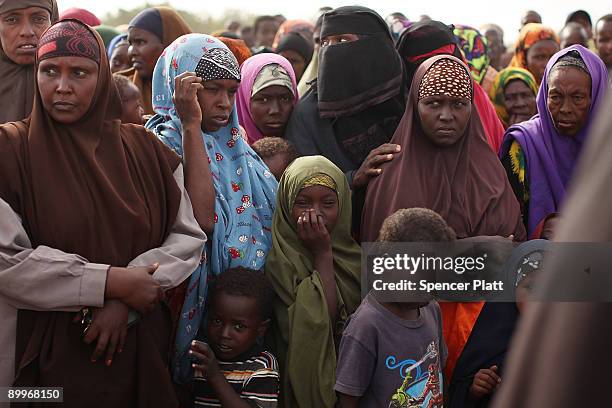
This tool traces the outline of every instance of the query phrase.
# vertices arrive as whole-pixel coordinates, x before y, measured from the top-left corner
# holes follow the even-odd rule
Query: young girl
[[[351,209],[350,190],[346,178],[340,169],[323,156],[309,156],[296,159],[285,171],[280,181],[272,229],[273,243],[266,264],[265,271],[277,295],[274,310],[272,341],[281,369],[281,406],[300,407],[333,407],[336,401],[334,390],[337,340],[348,315],[354,311],[360,302],[360,248],[350,236]]]

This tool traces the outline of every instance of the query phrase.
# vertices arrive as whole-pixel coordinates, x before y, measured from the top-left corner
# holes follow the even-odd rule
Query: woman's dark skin
[[[51,24],[51,17],[49,11],[40,7],[26,7],[28,8],[14,10],[0,15],[0,40],[4,51],[8,58],[17,64],[22,65],[33,65],[35,62],[36,54],[39,40],[43,33]]]
[[[508,83],[504,89],[504,99],[505,107],[509,116],[508,125],[512,125],[518,123],[528,120],[537,112],[536,97],[526,83],[519,79],[514,79]]]
[[[293,102],[294,98],[292,92],[286,87],[279,85],[274,85],[263,89],[255,94],[250,101],[251,115],[254,123],[264,136],[279,137],[283,137],[287,123],[293,110]]]
[[[165,48],[159,38],[154,34],[140,28],[132,27],[128,29],[128,40],[130,45],[128,51],[131,63],[134,68],[145,81],[152,78],[153,72],[158,59]]]
[[[464,134],[471,115],[471,103],[468,99],[443,95],[436,95],[421,99],[418,103],[418,114],[422,128],[425,134],[431,142],[440,147],[448,147],[454,145]]]
[[[543,40],[535,43],[528,49],[526,57],[527,61],[527,68],[533,75],[536,79],[537,83],[540,83],[543,77],[546,66],[551,57],[560,49],[558,44],[552,40]]]
[[[589,75],[579,68],[567,67],[561,67],[552,71],[548,78],[548,87],[547,102],[548,110],[552,118],[555,128],[561,135],[573,137],[583,128],[589,117],[589,113],[591,102],[591,79]]]

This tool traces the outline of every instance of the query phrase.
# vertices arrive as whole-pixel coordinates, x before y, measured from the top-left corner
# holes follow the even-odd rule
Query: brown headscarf
[[[162,24],[161,30],[163,34],[162,43],[165,48],[169,46],[174,40],[183,35],[192,33],[193,31],[185,20],[172,8],[164,6],[152,7],[159,12],[161,18]],[[119,72],[119,74],[126,76],[140,89],[142,96],[143,107],[145,114],[150,115],[155,114],[152,104],[152,78],[145,80],[141,79],[138,73],[133,67],[125,71]]]
[[[31,112],[34,95],[34,84],[35,80],[34,75],[34,65],[20,65],[11,60],[5,53],[0,42],[0,80],[0,123],[21,120],[29,116]],[[58,21],[58,10],[56,0],[0,0],[0,14],[30,7],[40,7],[48,10],[51,15],[51,23]]]
[[[121,102],[113,81],[102,40],[94,30],[76,20],[66,20],[52,26],[42,37],[39,57],[46,57],[45,50],[61,50],[67,54],[100,60],[97,87],[89,110],[79,122],[72,124],[59,124],[45,111],[37,83],[31,117],[23,121],[0,126],[0,195],[21,217],[33,247],[43,245],[80,255],[91,262],[123,266],[142,253],[163,244],[175,220],[182,197],[172,175],[180,159],[141,126],[120,124]],[[169,376],[165,368],[170,334],[169,316],[158,308],[129,330],[127,342],[123,352],[110,367],[89,362],[92,347],[84,344],[81,335],[82,327],[71,322],[71,313],[19,311],[16,362],[19,370],[16,384],[32,386],[63,385],[65,406],[111,406],[115,407],[174,406],[175,401]],[[97,52],[91,53],[91,46],[97,46]]]
[[[462,85],[459,90],[473,101],[473,81],[465,64],[453,56],[438,55],[423,62],[414,75],[406,111],[390,143],[399,144],[403,150],[392,160],[382,166],[383,173],[371,181],[368,185],[362,221],[362,241],[375,241],[385,219],[399,209],[419,207],[431,209],[440,214],[455,231],[458,238],[481,236],[507,236],[514,234],[517,240],[524,240],[526,233],[522,223],[519,205],[512,190],[502,165],[488,144],[480,118],[474,108],[463,137],[452,146],[444,148],[437,147],[425,135],[420,124],[417,111],[418,96],[425,74],[440,60],[449,60],[464,69],[463,75],[454,74],[453,79],[463,78],[470,84],[468,93]],[[465,303],[446,303],[441,303],[443,318],[443,333],[448,349],[448,356],[445,372],[449,379],[483,306],[483,302]]]
[[[427,138],[421,127],[417,112],[418,94],[423,77],[436,62],[446,59],[456,62],[469,71],[461,61],[452,56],[440,55],[429,59],[419,67],[413,80],[408,104],[403,117],[390,143],[399,144],[402,150],[393,160],[383,165],[383,173],[369,182],[362,222],[362,241],[375,241],[385,218],[399,209],[417,207],[429,208],[439,213],[455,231],[458,238],[472,237],[482,235],[496,235],[507,236],[514,234],[517,239],[524,239],[525,233],[521,220],[520,209],[500,162],[487,143],[479,116],[472,114],[464,136],[455,145],[445,148],[437,147]]]
[[[612,304],[604,302],[543,302],[530,304],[520,322],[512,343],[501,388],[497,394],[493,406],[497,408],[523,408],[546,407],[565,408],[603,406],[609,405],[609,368],[612,364],[610,345],[612,341]],[[578,165],[576,176],[572,182],[569,196],[561,212],[563,216],[555,233],[555,242],[612,242],[612,190],[608,187],[612,176],[612,144],[610,138],[612,131],[612,97],[609,97],[589,138]],[[538,283],[542,285],[543,294],[551,289],[557,293],[576,293],[596,282],[581,270],[574,271],[562,266],[571,263],[577,252],[572,251],[551,257]]]

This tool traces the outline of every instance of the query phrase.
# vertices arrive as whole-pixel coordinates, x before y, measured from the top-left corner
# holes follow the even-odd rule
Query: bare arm
[[[361,397],[346,395],[348,394],[339,393],[338,391],[338,407],[341,408],[358,408],[359,402],[359,398]]]
[[[215,191],[213,185],[208,156],[201,133],[202,112],[197,100],[197,91],[202,88],[202,80],[193,73],[186,72],[178,76],[175,80],[175,86],[174,101],[177,112],[181,120],[182,131],[183,157],[185,168],[185,186],[193,204],[193,212],[201,228],[208,234],[212,234],[214,226]]]

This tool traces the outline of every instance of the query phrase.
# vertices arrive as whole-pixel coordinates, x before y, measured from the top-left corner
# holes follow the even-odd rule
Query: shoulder
[[[139,151],[145,151],[149,149],[158,157],[162,157],[170,164],[172,168],[176,168],[180,161],[180,157],[170,148],[164,144],[156,134],[141,125],[131,124],[121,124],[121,133],[126,143]]]
[[[384,320],[379,311],[369,302],[373,301],[366,297],[362,302],[353,315],[350,316],[350,319],[344,331],[343,335],[360,340],[370,339],[376,336],[378,330],[378,326],[381,325]]]
[[[271,352],[267,351],[263,351],[255,357],[255,362],[259,365],[259,369],[267,369],[275,371],[278,371],[278,363],[276,358]]]

